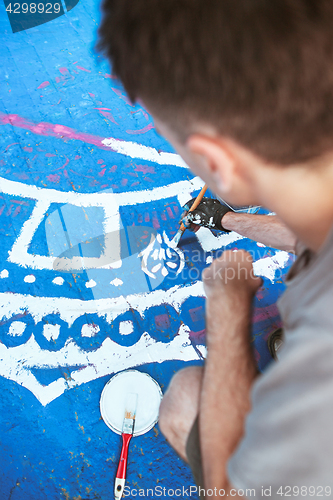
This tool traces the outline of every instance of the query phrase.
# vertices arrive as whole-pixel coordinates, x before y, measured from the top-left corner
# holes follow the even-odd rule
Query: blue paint
[[[204,297],[189,297],[180,306],[179,311],[167,304],[152,305],[143,314],[133,309],[118,315],[112,323],[107,322],[105,314],[83,313],[70,325],[61,318],[61,311],[46,315],[35,321],[29,311],[0,319],[0,342],[8,347],[24,346],[33,334],[44,356],[45,365],[31,368],[30,372],[42,386],[47,388],[63,380],[69,389],[44,407],[31,392],[16,382],[1,377],[0,428],[0,499],[23,500],[95,499],[106,500],[112,497],[114,477],[121,446],[120,438],[107,428],[100,416],[99,401],[102,390],[111,374],[70,389],[70,375],[86,366],[80,364],[54,365],[52,360],[71,338],[86,355],[95,352],[107,338],[126,348],[135,345],[146,330],[156,342],[165,344],[177,337],[181,322],[190,329],[192,345],[197,349],[197,358],[189,363],[174,360],[135,367],[153,376],[165,391],[173,374],[182,367],[203,363],[198,347],[204,343]],[[109,66],[93,49],[100,14],[94,1],[86,0],[64,15],[46,24],[13,34],[2,3],[0,7],[1,64],[0,115],[18,115],[29,122],[57,124],[99,138],[113,137],[142,144],[162,151],[173,152],[172,147],[152,129],[142,134],[132,134],[152,124],[152,118],[139,106],[128,103],[120,82],[111,76]],[[67,272],[60,269],[37,270],[7,261],[9,253],[36,205],[34,199],[2,193],[0,197],[0,263],[9,276],[0,279],[0,292],[18,293],[51,300],[58,297],[88,301],[115,298],[132,293],[147,293],[195,283],[207,265],[206,258],[219,256],[222,250],[204,253],[194,234],[186,231],[179,245],[185,256],[185,267],[179,276],[171,268],[167,277],[159,276],[155,281],[142,272],[138,252],[144,249],[151,236],[164,231],[170,240],[177,230],[181,209],[177,197],[120,207],[120,256],[124,261],[123,269],[92,269]],[[128,193],[155,188],[191,178],[189,170],[130,158],[81,140],[34,133],[26,128],[9,124],[0,125],[0,176],[11,181],[64,192],[89,193]],[[100,207],[80,207],[50,200],[51,204],[28,244],[28,255],[100,257],[105,248],[105,235],[102,229],[104,214]],[[127,484],[137,488],[153,488],[159,485],[175,489],[194,484],[189,468],[175,455],[157,428],[133,440],[130,449]],[[279,324],[279,318],[272,306],[284,289],[282,282],[273,285],[266,279],[261,295],[256,301],[256,308],[262,312],[253,328],[253,348],[261,370],[271,361],[265,339]],[[247,239],[227,246],[255,251],[256,259],[274,255],[276,250],[259,247]],[[20,322],[21,335],[11,335],[13,322]],[[23,278],[32,273],[36,281],[27,284]],[[109,283],[119,277],[124,283],[116,287]],[[85,286],[90,279],[97,283],[92,289]],[[56,277],[65,280],[61,286],[53,282]],[[66,1],[67,10],[76,3]],[[154,265],[151,255],[147,265]],[[179,266],[179,256],[172,260]],[[123,328],[130,323],[132,331]]]

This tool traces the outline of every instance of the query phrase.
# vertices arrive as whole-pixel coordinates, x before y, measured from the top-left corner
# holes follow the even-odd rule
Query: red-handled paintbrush
[[[114,490],[115,500],[120,500],[123,494],[126,479],[126,475],[128,452],[129,444],[134,432],[135,418],[137,405],[137,401],[138,395],[135,393],[129,393],[126,398],[124,419],[123,423],[122,438],[122,447],[121,454],[116,476],[115,482],[115,486]]]

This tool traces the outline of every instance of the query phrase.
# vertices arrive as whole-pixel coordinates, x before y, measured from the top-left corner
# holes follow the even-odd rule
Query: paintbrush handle
[[[122,497],[125,485],[127,465],[128,455],[129,444],[133,434],[128,434],[122,433],[122,447],[121,454],[116,475],[114,494],[116,500],[120,499]]]
[[[208,186],[206,184],[201,190],[199,194],[189,210],[188,213],[196,209],[202,200],[207,190]],[[182,223],[180,227],[180,231],[184,232],[186,228],[183,223]]]

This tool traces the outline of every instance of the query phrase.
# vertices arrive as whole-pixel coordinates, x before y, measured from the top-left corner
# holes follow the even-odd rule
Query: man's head
[[[205,139],[210,139],[209,147],[218,148],[226,163],[233,156],[235,144],[240,154],[248,152],[268,163],[285,166],[307,162],[325,154],[333,149],[333,3],[329,0],[104,0],[104,15],[99,32],[99,49],[104,51],[112,63],[114,73],[118,75],[131,99],[143,101],[154,117],[159,129],[175,146],[198,174],[202,174],[203,165],[191,165],[191,152],[206,156]],[[225,168],[219,192],[227,189],[229,168]],[[252,201],[243,194],[229,201],[244,203]],[[236,192],[241,194],[242,186],[238,184]]]

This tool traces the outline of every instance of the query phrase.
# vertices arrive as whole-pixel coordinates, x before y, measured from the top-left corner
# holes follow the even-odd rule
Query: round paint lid
[[[113,430],[116,434],[122,434],[125,411],[126,398],[129,393],[136,393],[138,396],[135,423],[133,436],[137,436],[148,432],[155,424],[158,420],[159,408],[162,397],[162,392],[158,383],[149,375],[136,370],[128,370],[119,373],[110,379],[103,389],[100,401],[100,409],[102,417],[107,426]]]

